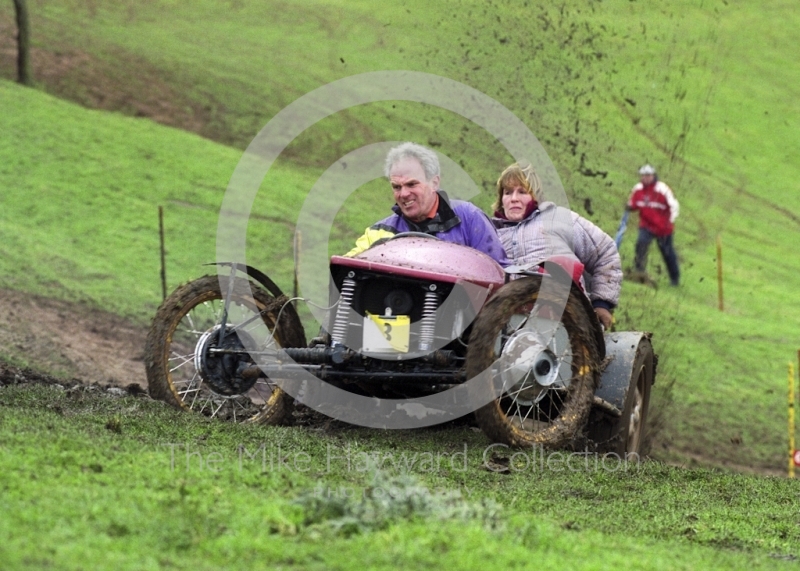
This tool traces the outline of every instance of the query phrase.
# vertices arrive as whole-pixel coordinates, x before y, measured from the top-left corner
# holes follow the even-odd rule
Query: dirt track
[[[78,304],[63,302],[8,290],[0,290],[0,353],[35,369],[49,371],[60,377],[80,379],[83,383],[96,383],[126,386],[133,383],[145,388],[146,384],[142,355],[147,328],[134,325],[115,315]]]

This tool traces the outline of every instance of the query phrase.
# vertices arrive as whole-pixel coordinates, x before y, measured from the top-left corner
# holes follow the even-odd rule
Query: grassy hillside
[[[63,298],[84,300],[144,321],[160,300],[159,269],[158,204],[165,207],[166,242],[169,256],[168,276],[172,285],[197,276],[202,264],[213,260],[217,215],[227,180],[239,157],[239,152],[186,133],[149,122],[96,111],[89,111],[4,81],[0,85],[1,126],[0,151],[2,155],[0,229],[2,286],[33,291]],[[271,233],[283,239],[263,242],[264,253],[282,261],[274,270],[282,278],[291,273],[291,232],[277,224]],[[284,182],[292,184],[293,173]],[[270,215],[281,216],[278,208]]]
[[[612,233],[637,166],[647,159],[676,191],[683,207],[675,239],[685,277],[681,289],[651,291],[626,283],[619,318],[621,327],[653,330],[662,361],[657,405],[666,417],[659,452],[675,459],[690,451],[719,464],[768,467],[783,466],[785,365],[800,344],[795,324],[800,316],[793,294],[799,262],[792,248],[800,234],[796,191],[799,114],[795,105],[800,68],[786,47],[798,41],[797,15],[779,0],[755,6],[722,2],[673,2],[666,6],[623,1],[519,5],[509,2],[407,3],[405,10],[365,2],[178,4],[162,2],[98,5],[65,1],[32,4],[35,71],[43,89],[88,105],[151,117],[242,148],[268,119],[296,97],[331,80],[370,70],[410,69],[440,74],[476,87],[506,105],[538,134],[556,165],[574,207]],[[155,206],[166,203],[171,284],[198,274],[198,264],[212,259],[215,207],[238,157],[236,151],[137,121],[73,111],[5,85],[3,122],[4,231],[4,285],[66,297],[82,296],[143,319],[157,302]],[[345,153],[373,141],[407,139],[436,144],[486,189],[509,158],[499,144],[463,119],[435,109],[397,102],[362,106],[324,120],[298,138],[283,154],[275,180],[266,182],[256,207],[261,217],[250,226],[253,259],[288,287],[291,226],[299,197],[328,165]],[[387,202],[380,186],[372,186],[358,207],[342,213],[334,243],[344,246]],[[724,247],[726,310],[716,311],[715,240],[721,234]],[[621,249],[626,264],[631,264],[633,230]],[[0,8],[4,29],[11,30],[11,7]],[[488,192],[475,199],[484,208],[492,201]],[[657,275],[661,265],[654,252],[650,269]],[[12,74],[7,51],[3,64],[7,77]]]

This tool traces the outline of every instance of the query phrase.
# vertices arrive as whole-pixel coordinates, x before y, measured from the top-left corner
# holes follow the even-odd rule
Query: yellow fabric
[[[367,228],[362,236],[357,239],[355,247],[345,254],[346,257],[352,257],[372,246],[375,242],[381,239],[394,236],[396,233],[381,229]]]

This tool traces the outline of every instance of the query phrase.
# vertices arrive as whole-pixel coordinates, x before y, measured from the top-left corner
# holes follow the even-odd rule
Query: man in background
[[[635,250],[635,268],[638,273],[645,275],[648,252],[651,242],[655,239],[666,265],[672,287],[679,285],[680,274],[677,256],[673,244],[674,224],[679,212],[679,204],[669,186],[659,180],[654,166],[647,164],[639,169],[640,182],[634,186],[626,206],[627,211],[639,211],[639,230]]]

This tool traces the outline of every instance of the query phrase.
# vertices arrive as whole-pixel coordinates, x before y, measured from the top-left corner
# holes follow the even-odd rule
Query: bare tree
[[[31,85],[33,81],[30,69],[30,26],[26,0],[14,0],[18,32],[17,40],[18,50],[18,58],[17,62],[18,76],[18,82],[25,85]]]

